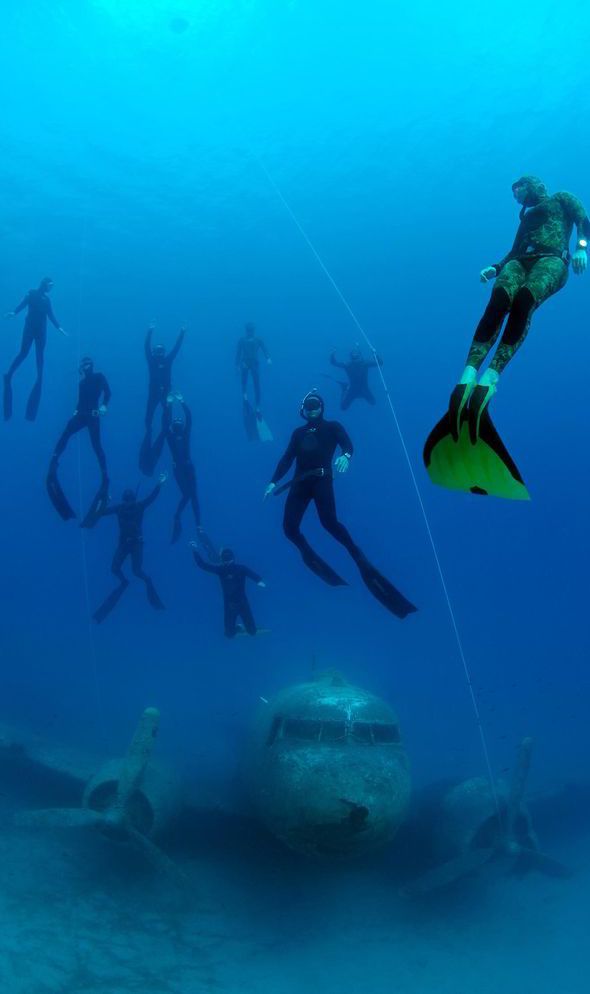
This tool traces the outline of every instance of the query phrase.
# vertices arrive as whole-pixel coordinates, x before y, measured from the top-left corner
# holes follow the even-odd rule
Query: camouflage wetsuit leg
[[[467,359],[467,364],[479,369],[498,337],[505,315],[509,315],[501,340],[490,367],[500,374],[526,338],[534,310],[552,295],[562,289],[567,280],[568,272],[566,263],[558,256],[545,256],[534,260],[512,260],[505,265],[498,276],[487,308],[478,326]]]

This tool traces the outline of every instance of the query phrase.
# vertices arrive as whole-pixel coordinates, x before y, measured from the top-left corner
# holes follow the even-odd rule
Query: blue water
[[[311,673],[312,660],[385,697],[399,713],[416,789],[439,778],[485,773],[480,737],[450,617],[403,449],[379,379],[373,376],[377,406],[354,405],[342,418],[356,446],[350,473],[335,482],[339,515],[368,555],[420,608],[401,623],[370,598],[350,560],[308,515],[304,533],[351,585],[331,590],[310,574],[281,534],[281,500],[262,503],[262,494],[298,418],[300,398],[314,385],[323,391],[329,416],[338,417],[338,387],[325,378],[330,349],[349,350],[362,336],[286,207],[287,203],[378,352],[437,548],[473,682],[494,774],[510,767],[516,743],[525,734],[535,739],[530,791],[540,797],[588,779],[587,488],[587,280],[571,274],[567,287],[537,312],[527,342],[502,377],[493,406],[495,420],[530,490],[530,504],[480,498],[433,489],[421,464],[424,438],[441,415],[488,297],[478,272],[509,250],[518,218],[509,185],[523,173],[539,174],[551,191],[570,190],[590,205],[587,171],[587,11],[542,1],[524,8],[498,0],[490,10],[463,2],[409,6],[374,0],[359,6],[327,0],[98,0],[26,1],[1,16],[2,104],[0,310],[9,311],[47,272],[55,281],[52,305],[68,339],[49,328],[43,396],[35,424],[22,420],[35,369],[32,356],[14,376],[14,418],[0,427],[4,481],[0,496],[3,541],[0,718],[55,742],[107,756],[122,753],[141,708],[155,703],[162,713],[160,752],[198,789],[237,805],[236,777],[257,701]],[[209,912],[171,910],[140,873],[124,886],[117,872],[78,869],[93,860],[93,844],[13,832],[6,798],[6,849],[25,875],[3,879],[14,918],[1,916],[8,964],[32,915],[44,949],[60,936],[62,974],[43,959],[33,980],[16,966],[8,991],[36,991],[335,991],[351,981],[371,994],[391,990],[393,970],[403,991],[586,991],[588,824],[553,840],[559,855],[578,868],[572,881],[501,881],[420,921],[406,918],[387,886],[386,861],[325,877],[247,852],[203,860],[195,871],[209,897]],[[110,518],[88,533],[60,521],[47,500],[43,481],[54,444],[76,403],[79,355],[90,354],[114,391],[102,428],[113,497],[136,485],[147,381],[142,339],[152,318],[168,347],[185,321],[189,330],[173,374],[194,415],[193,447],[203,522],[212,537],[265,577],[267,590],[250,589],[254,616],[270,635],[224,641],[218,583],[194,568],[186,544],[193,535],[188,509],[181,543],[168,544],[177,494],[172,478],[145,518],[146,564],[167,608],[153,613],[136,581],[104,626],[89,618],[108,591],[117,526]],[[254,321],[274,360],[262,369],[263,407],[276,441],[255,447],[244,438],[234,351],[245,321]],[[61,458],[62,482],[78,508],[87,506],[98,483],[96,462],[84,436]],[[92,956],[122,942],[128,915],[136,928],[128,974],[104,977]],[[217,910],[204,973],[190,974],[192,930],[206,938],[211,901]],[[20,342],[22,315],[1,325],[0,364],[7,368]],[[91,964],[85,981],[68,955],[71,948]],[[149,973],[137,972],[151,942],[155,951]],[[67,914],[78,901],[87,932]],[[153,919],[141,925],[144,902],[154,901]],[[165,945],[175,928],[186,945]]]

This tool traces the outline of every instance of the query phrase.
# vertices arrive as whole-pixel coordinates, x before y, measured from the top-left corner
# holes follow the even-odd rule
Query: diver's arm
[[[153,328],[153,324],[150,324],[147,332],[144,344],[144,350],[146,359],[149,364],[151,357],[151,345]]]
[[[14,310],[10,312],[11,316],[15,316],[19,313],[28,305],[29,301],[29,293],[27,293],[20,302]]]
[[[257,346],[262,352],[267,363],[270,358],[268,351],[264,342],[262,339],[258,338],[257,341]]]
[[[103,396],[102,405],[106,408],[110,400],[112,395],[110,387],[106,378],[102,373],[101,375],[101,389]]]
[[[262,577],[255,572],[251,569],[245,566],[242,567],[244,576],[252,580],[257,583],[262,582]]]
[[[367,367],[369,368],[382,367],[384,363],[383,358],[376,353],[374,353],[374,358],[367,361]]]
[[[161,488],[161,484],[159,481],[148,496],[138,503],[142,510],[144,510],[154,502],[158,496],[160,492]]]
[[[346,364],[336,359],[336,352],[334,349],[330,354],[330,364],[338,368],[346,368]]]
[[[271,483],[275,484],[286,474],[294,460],[296,455],[296,432],[294,432],[291,437],[288,447],[278,463],[274,473],[271,479]]]
[[[174,361],[180,350],[185,334],[186,330],[184,326],[181,329],[175,344],[169,354],[168,359],[170,364]]]
[[[238,367],[242,362],[243,350],[243,339],[241,338],[238,340],[236,352],[235,363]]]
[[[222,570],[220,566],[208,563],[202,558],[197,549],[193,547],[192,549],[194,561],[203,571],[217,575],[221,574]]]
[[[342,450],[343,454],[351,457],[354,450],[352,441],[342,424],[338,422],[334,422],[335,433],[338,444]]]
[[[47,316],[50,321],[57,330],[61,330],[61,327],[54,314],[52,308],[51,303],[49,299],[47,299]]]

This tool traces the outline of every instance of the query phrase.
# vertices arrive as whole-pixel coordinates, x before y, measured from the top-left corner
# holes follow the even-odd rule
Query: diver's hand
[[[263,500],[265,500],[272,494],[276,487],[275,483],[271,482],[266,488],[263,496]]]
[[[198,551],[199,549],[198,543],[193,540],[188,543],[189,548],[190,548],[194,551]]]
[[[572,268],[575,274],[581,274],[587,269],[587,253],[585,249],[577,249],[572,256]]]
[[[101,404],[98,408],[97,412],[99,416],[104,416],[107,412],[107,408],[105,404]]]
[[[11,312],[7,312],[2,316],[6,319],[12,318],[15,317],[15,312],[13,311],[9,311]]]
[[[149,324],[148,327],[148,331],[152,332],[154,331],[156,327],[156,322],[154,318]]]
[[[495,278],[496,274],[496,270],[495,266],[488,266],[483,269],[480,273],[480,282],[486,283],[491,280]]]
[[[184,322],[181,324],[180,331],[182,334],[186,333],[188,329],[187,328],[187,324],[188,323]]]
[[[272,365],[272,358],[270,357],[268,357],[266,361],[267,363],[267,365]]]
[[[167,481],[168,475],[166,472],[162,472],[159,476],[159,483],[162,485]]]
[[[340,473],[344,473],[348,471],[350,463],[350,458],[347,454],[343,454],[336,459],[334,464],[336,471]]]
[[[257,586],[261,588],[266,588],[266,583],[262,580],[257,582]]]

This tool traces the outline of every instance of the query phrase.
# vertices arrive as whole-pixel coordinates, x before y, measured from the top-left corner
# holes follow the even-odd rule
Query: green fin
[[[474,445],[470,439],[468,417],[466,409],[461,415],[461,426],[458,442],[453,441],[448,413],[441,419],[430,434],[424,448],[424,463],[431,481],[435,484],[449,489],[516,500],[530,500],[530,496],[519,472],[494,427],[487,410],[482,411],[479,429],[479,436]]]

